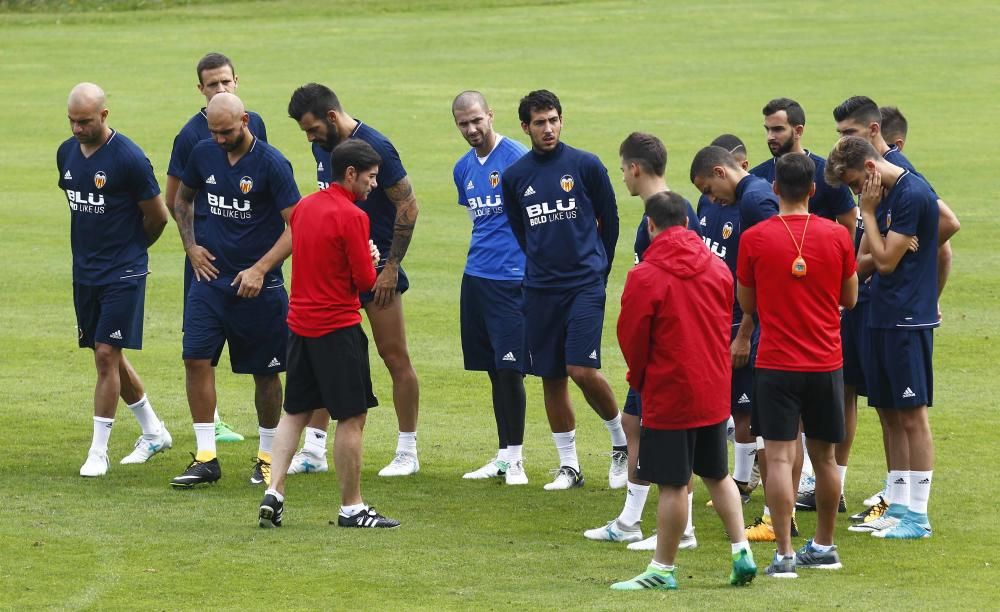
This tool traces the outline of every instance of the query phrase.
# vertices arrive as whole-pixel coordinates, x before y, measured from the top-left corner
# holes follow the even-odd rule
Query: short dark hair
[[[775,160],[775,183],[780,197],[785,200],[798,202],[806,198],[814,182],[815,164],[808,155],[802,153],[788,152]]]
[[[625,163],[636,163],[646,172],[661,176],[665,174],[667,159],[667,151],[662,141],[652,134],[637,132],[633,132],[620,144],[619,154]]]
[[[368,170],[381,164],[382,159],[372,146],[362,140],[355,138],[350,138],[343,141],[332,150],[330,158],[331,178],[335,183],[343,180],[348,167],[353,167],[359,172]]]
[[[690,179],[693,183],[696,177],[706,177],[712,175],[712,169],[717,166],[726,166],[736,170],[739,166],[732,154],[726,149],[719,146],[713,145],[701,149],[695,156],[692,162],[690,173]]]
[[[466,90],[457,95],[452,104],[452,112],[453,114],[460,109],[464,110],[478,104],[484,112],[490,111],[489,106],[484,96],[481,92],[474,90]]]
[[[293,93],[288,106],[288,113],[291,118],[299,122],[306,113],[310,113],[317,118],[322,118],[331,110],[343,112],[339,99],[331,89],[318,83],[309,83],[296,89]]]
[[[716,138],[711,142],[711,146],[715,146],[723,148],[733,155],[740,155],[746,158],[747,156],[747,151],[744,143],[740,138],[732,134],[722,134]]]
[[[785,111],[789,124],[793,126],[805,126],[805,115],[804,110],[798,102],[788,98],[777,98],[770,101],[763,107],[762,112],[765,117],[772,115],[780,111]]]
[[[824,177],[827,183],[833,187],[841,186],[844,172],[849,169],[863,170],[865,160],[875,160],[880,158],[876,150],[866,139],[855,136],[843,137],[836,143],[827,160],[824,172]]]
[[[683,197],[674,192],[664,191],[652,195],[645,203],[645,213],[652,221],[654,226],[661,230],[675,226],[687,226],[688,219],[687,212],[687,202]]]
[[[204,84],[202,80],[202,72],[208,70],[212,70],[220,68],[224,66],[229,66],[235,77],[235,68],[231,60],[223,54],[215,52],[210,52],[203,57],[198,63],[196,69],[199,81],[199,84]]]
[[[558,97],[554,93],[543,89],[530,92],[520,100],[518,111],[518,115],[521,122],[527,124],[531,122],[531,112],[546,111],[554,108],[561,117],[561,105]]]
[[[874,123],[881,123],[881,114],[878,106],[872,99],[865,96],[854,96],[847,99],[833,110],[833,115],[836,122],[840,122],[849,119],[867,125]]]
[[[908,127],[908,123],[905,117],[897,107],[893,106],[886,106],[879,109],[881,116],[881,132],[886,141],[892,141],[898,138],[905,139],[907,135]]]

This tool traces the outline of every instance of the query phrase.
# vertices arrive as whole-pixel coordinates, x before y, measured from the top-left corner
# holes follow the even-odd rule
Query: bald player
[[[286,224],[300,197],[290,164],[278,150],[257,138],[248,130],[249,117],[240,99],[231,93],[219,93],[210,100],[205,113],[212,140],[201,141],[191,150],[174,205],[179,232],[194,275],[185,306],[183,348],[188,397],[197,443],[197,454],[185,471],[170,482],[177,489],[218,481],[221,476],[215,445],[214,409],[216,404],[214,359],[223,340],[228,344],[233,373],[253,375],[260,438],[257,459],[250,477],[250,484],[269,483],[272,444],[282,404],[282,388],[278,373],[285,370],[288,298],[280,265],[291,252],[291,236]]]
[[[128,138],[109,127],[105,93],[94,83],[80,83],[72,89],[68,101],[68,117],[73,136],[61,144],[56,155],[60,189],[64,190],[70,210],[71,246],[73,258],[73,292],[80,348],[92,349],[97,375],[94,397],[93,437],[87,458],[80,470],[81,477],[101,477],[108,471],[108,442],[116,413],[119,396],[134,414],[143,432],[132,453],[121,460],[121,464],[144,463],[153,455],[172,447],[171,436],[155,413],[145,393],[143,383],[123,353],[123,348],[141,350],[146,276],[148,272],[148,249],[160,236],[169,219],[150,162],[142,150]]]

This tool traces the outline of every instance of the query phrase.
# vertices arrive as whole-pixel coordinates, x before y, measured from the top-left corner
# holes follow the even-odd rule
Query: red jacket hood
[[[713,256],[708,250],[702,240],[695,232],[679,226],[675,226],[667,229],[655,237],[643,255],[643,262],[657,267],[679,278],[690,278],[702,272],[708,267]]]

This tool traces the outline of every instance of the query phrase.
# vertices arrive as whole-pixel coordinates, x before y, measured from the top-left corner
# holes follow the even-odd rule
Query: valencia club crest
[[[560,185],[563,190],[568,193],[573,189],[574,184],[574,180],[572,176],[567,174],[562,176],[560,180]]]

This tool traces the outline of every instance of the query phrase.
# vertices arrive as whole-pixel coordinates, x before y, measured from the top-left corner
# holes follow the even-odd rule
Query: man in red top
[[[332,181],[329,187],[302,199],[289,220],[292,234],[292,290],[288,314],[289,336],[284,414],[278,426],[272,456],[272,484],[265,494],[259,510],[259,527],[281,527],[285,482],[290,461],[301,433],[316,409],[326,409],[337,423],[334,447],[334,460],[341,491],[341,507],[337,522],[340,527],[396,528],[400,522],[382,516],[362,501],[360,488],[363,430],[368,409],[378,405],[371,384],[367,338],[361,327],[359,292],[371,290],[376,278],[375,265],[380,253],[370,240],[368,216],[354,204],[374,190],[381,157],[363,140],[349,139],[334,148],[331,154]]]
[[[647,571],[630,580],[612,585],[613,590],[677,589],[674,562],[687,519],[687,486],[693,472],[699,475],[708,488],[716,510],[731,537],[733,562],[730,583],[737,586],[751,582],[757,571],[743,528],[742,504],[735,482],[728,477],[727,424],[730,413],[731,358],[729,349],[734,280],[727,266],[709,251],[696,233],[686,229],[688,204],[674,192],[661,192],[650,197],[645,205],[651,242],[641,263],[628,272],[616,334],[629,370],[629,385],[639,392],[643,408],[637,470],[637,478],[659,484],[657,549]]]
[[[847,229],[837,223],[808,213],[808,198],[815,192],[813,161],[802,153],[788,153],[776,160],[774,190],[779,199],[779,215],[750,228],[741,237],[737,268],[738,299],[745,313],[758,314],[761,331],[756,366],[751,428],[765,440],[768,481],[765,491],[777,542],[776,558],[764,573],[776,577],[797,578],[796,567],[838,569],[842,566],[832,538],[840,494],[840,478],[833,447],[844,438],[843,381],[839,307],[854,308],[858,289],[854,251]],[[791,545],[790,520],[794,503],[793,468],[801,420],[816,478],[817,526],[815,537],[796,553]]]

